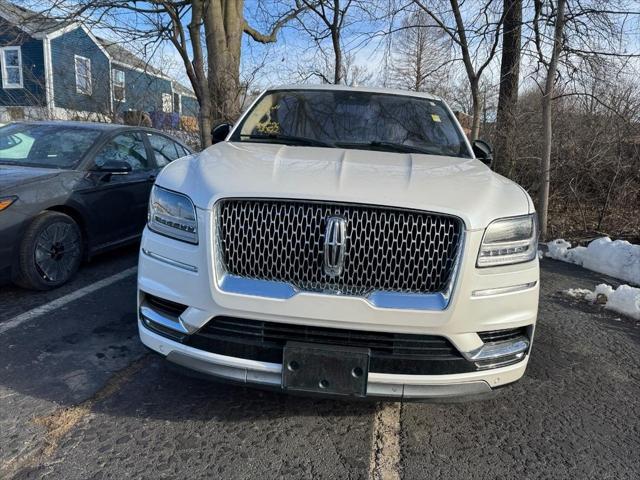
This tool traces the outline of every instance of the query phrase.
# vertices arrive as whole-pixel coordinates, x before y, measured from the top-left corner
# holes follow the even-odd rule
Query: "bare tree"
[[[546,239],[547,233],[550,178],[552,143],[552,119],[551,104],[553,99],[556,76],[560,54],[563,48],[563,39],[565,24],[565,16],[566,0],[557,0],[552,48],[550,58],[547,62],[541,54],[540,60],[546,66],[546,76],[543,93],[542,102],[543,144],[543,150],[540,165],[540,172],[541,178],[538,199],[538,212],[542,237]],[[540,15],[542,0],[536,0],[536,16]],[[537,39],[539,36],[538,23],[534,22]]]
[[[353,4],[353,0],[301,0],[307,8],[312,17],[312,21],[307,22],[303,21],[302,26],[311,36],[316,44],[320,45],[324,39],[330,39],[333,53],[333,83],[338,84],[342,83],[345,75],[343,61],[342,33],[349,11]]]
[[[493,11],[495,0],[489,0],[480,8],[478,13],[477,5],[472,5],[469,12],[463,12],[462,3],[457,0],[449,0],[448,8],[443,7],[444,2],[428,2],[424,0],[413,0],[415,4],[427,14],[451,39],[460,51],[463,63],[468,80],[473,103],[473,115],[471,131],[471,139],[477,139],[479,131],[482,113],[482,99],[480,86],[482,75],[493,60],[497,51],[504,14],[500,12]]]
[[[308,63],[303,62],[298,65],[294,75],[297,81],[307,82],[311,79],[319,79],[322,83],[329,84],[333,84],[332,78],[333,78],[335,64],[332,59],[322,55],[317,55]],[[356,63],[356,57],[352,52],[348,52],[344,56],[342,63],[343,74],[341,80],[344,85],[351,86],[358,86],[370,84],[373,78],[373,73],[366,67]]]
[[[513,177],[515,165],[515,159],[512,138],[514,134],[515,118],[517,110],[521,48],[522,14],[522,0],[504,0],[503,5],[504,17],[503,36],[501,58],[500,81],[495,139],[495,153],[494,168],[501,173],[509,177]]]
[[[440,86],[447,82],[449,66],[451,61],[451,47],[449,38],[442,30],[438,28],[424,11],[419,10],[415,12],[409,12],[403,19],[400,28],[396,34],[391,47],[390,80],[393,85],[406,89],[416,91],[433,91],[440,90]]]
[[[631,18],[640,16],[636,3],[623,0],[534,0],[534,16],[531,23],[533,34],[532,42],[542,82],[539,86],[542,96],[542,126],[543,140],[540,159],[540,179],[538,188],[537,203],[542,237],[546,237],[548,233],[548,217],[551,182],[553,148],[553,121],[552,102],[558,96],[557,91],[559,82],[563,88],[561,95],[571,95],[586,96],[607,108],[611,108],[602,98],[580,88],[570,90],[576,78],[582,78],[582,72],[603,70],[602,66],[606,65],[613,68],[615,62],[640,57],[637,52],[625,50],[623,39]]]

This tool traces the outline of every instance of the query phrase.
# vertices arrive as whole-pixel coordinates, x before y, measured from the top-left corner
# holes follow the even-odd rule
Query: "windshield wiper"
[[[336,145],[340,147],[349,148],[358,148],[369,149],[373,148],[378,149],[384,149],[404,153],[411,153],[434,154],[440,153],[429,149],[400,143],[381,141],[372,141],[370,142],[338,142]]]
[[[285,143],[294,143],[300,145],[327,147],[331,148],[336,146],[333,144],[319,140],[305,137],[277,134],[274,133],[270,134],[242,134],[240,138],[246,138],[254,140],[273,140]]]

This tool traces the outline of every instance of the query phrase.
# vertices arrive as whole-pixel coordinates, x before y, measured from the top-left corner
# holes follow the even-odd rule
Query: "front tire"
[[[17,277],[15,283],[26,288],[43,291],[57,288],[71,279],[77,271],[81,263],[83,250],[82,234],[76,222],[70,216],[57,212],[45,212],[36,217],[26,231],[21,243],[19,252]]]

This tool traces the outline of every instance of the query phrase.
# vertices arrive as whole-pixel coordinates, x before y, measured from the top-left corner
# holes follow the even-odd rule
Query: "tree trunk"
[[[343,73],[342,58],[342,53],[340,43],[340,33],[339,29],[332,29],[331,35],[335,61],[334,62],[334,84],[340,84],[342,80]]]
[[[496,132],[494,153],[494,168],[500,173],[508,177],[513,178],[515,171],[515,158],[513,141],[518,99],[519,72],[521,51],[522,0],[504,0],[504,19],[500,85],[498,102]]]
[[[208,83],[205,73],[203,52],[201,38],[201,28],[203,19],[204,7],[204,0],[192,0],[192,17],[188,27],[190,36],[192,40],[191,45],[193,59],[190,66],[185,47],[182,53],[185,65],[198,100],[200,109],[199,114],[199,133],[201,146],[202,150],[212,145],[211,126],[211,100],[209,92]],[[183,43],[177,44],[184,46],[184,39],[187,38],[183,36]]]
[[[547,74],[542,102],[543,146],[543,150],[540,165],[540,187],[538,195],[538,211],[541,236],[543,240],[547,239],[548,227],[548,216],[550,181],[550,176],[552,145],[552,105],[555,83],[555,78],[560,54],[563,46],[562,43],[565,20],[564,11],[565,13],[566,0],[558,0],[557,7],[552,54],[548,66]]]
[[[206,149],[208,147],[212,145],[212,127],[211,116],[210,99],[206,97],[203,101],[200,106],[199,119],[199,132],[201,145],[202,149]]]
[[[204,14],[204,26],[207,49],[209,94],[211,101],[211,117],[213,125],[222,122],[231,122],[235,121],[240,112],[240,105],[241,89],[239,68],[240,64],[241,42],[244,24],[243,9],[243,0],[236,0],[232,2],[227,2],[223,0],[210,0]]]
[[[470,86],[472,98],[473,115],[472,118],[471,132],[470,136],[472,141],[477,139],[479,134],[481,120],[482,110],[482,103],[479,88],[479,80],[475,78],[470,81]]]

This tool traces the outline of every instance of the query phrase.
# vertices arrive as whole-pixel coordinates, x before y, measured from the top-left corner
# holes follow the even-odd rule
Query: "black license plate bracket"
[[[370,356],[370,350],[365,348],[355,348],[339,346],[297,342],[289,342],[284,346],[283,357],[282,386],[285,390],[325,394],[362,397],[366,395],[366,390]]]

